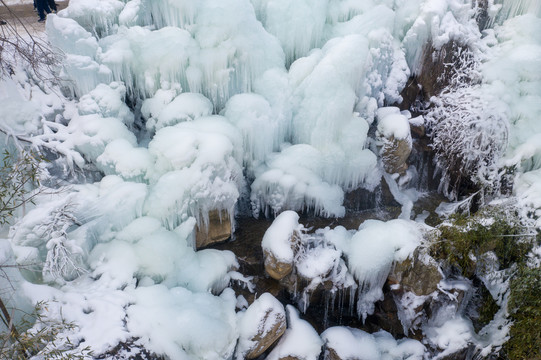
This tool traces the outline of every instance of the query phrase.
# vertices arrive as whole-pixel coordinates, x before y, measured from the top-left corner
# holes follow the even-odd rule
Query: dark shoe
[[[8,23],[6,21],[2,20],[0,20],[0,27],[1,25],[5,25]]]
[[[38,22],[45,22],[46,20],[44,17],[43,19],[39,19]]]

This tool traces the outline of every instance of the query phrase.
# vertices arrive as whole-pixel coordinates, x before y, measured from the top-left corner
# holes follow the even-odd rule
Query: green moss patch
[[[505,344],[503,349],[508,359],[515,360],[541,360],[541,268],[529,268],[523,265],[511,282],[511,292],[508,307],[513,324],[510,331],[510,340]]]
[[[508,305],[509,317],[512,322],[509,341],[504,344],[500,355],[503,359],[516,360],[541,360],[541,268],[530,268],[526,265],[527,255],[535,244],[540,242],[540,232],[534,233],[519,222],[517,214],[505,212],[496,208],[488,208],[475,215],[467,217],[462,215],[455,216],[439,227],[439,234],[429,249],[433,257],[442,261],[449,266],[457,270],[464,276],[470,279],[474,279],[478,264],[477,259],[489,251],[495,252],[501,269],[516,269],[510,284],[510,293]],[[479,311],[478,326],[488,323],[497,310],[497,305],[484,294]]]
[[[535,238],[529,234],[526,228],[520,224],[516,217],[500,213],[494,210],[486,210],[480,214],[470,217],[460,215],[452,218],[451,222],[443,224],[439,227],[440,233],[437,240],[432,245],[430,249],[431,256],[437,259],[445,261],[448,265],[458,268],[465,277],[472,278],[475,273],[479,256],[489,251],[493,251],[497,255],[501,268],[507,268],[513,264],[522,262],[531,248]]]

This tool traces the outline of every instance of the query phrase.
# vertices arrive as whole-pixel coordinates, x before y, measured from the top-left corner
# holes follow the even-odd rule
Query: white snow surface
[[[392,335],[382,330],[373,334],[370,334],[359,329],[340,326],[328,328],[320,335],[327,346],[335,351],[339,358],[345,359],[378,360],[382,359],[397,360],[401,359],[418,360],[424,359],[426,354],[426,350],[423,344],[418,341],[410,339],[395,340]]]
[[[285,263],[293,263],[294,257],[294,253],[293,248],[295,244],[295,237],[304,227],[298,222],[299,216],[295,211],[285,211],[277,216],[270,227],[268,228],[263,237],[261,244],[264,251],[267,251],[273,255],[276,259]]]

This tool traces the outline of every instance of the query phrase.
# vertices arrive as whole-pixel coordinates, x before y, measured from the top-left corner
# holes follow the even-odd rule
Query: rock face
[[[437,290],[438,284],[442,278],[438,265],[435,260],[418,248],[413,254],[413,258],[409,258],[402,262],[396,264],[388,279],[389,283],[400,285],[404,291],[409,291],[419,296],[427,295]]]
[[[282,336],[286,329],[286,316],[284,307],[275,297],[268,293],[264,293],[250,305],[239,321],[240,334],[239,341],[237,348],[236,359],[253,359],[258,357],[264,352]]]
[[[327,360],[343,360],[338,355],[335,350],[331,348],[327,348],[324,355],[324,359]]]
[[[196,232],[196,247],[197,249],[209,246],[210,245],[224,241],[230,238],[232,232],[230,215],[226,212],[217,210],[211,210],[208,215],[209,223],[208,221],[208,226],[202,225],[197,227]]]

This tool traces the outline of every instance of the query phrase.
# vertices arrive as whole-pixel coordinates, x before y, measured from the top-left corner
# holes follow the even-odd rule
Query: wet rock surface
[[[239,218],[236,224],[235,240],[213,246],[220,249],[227,249],[236,253],[239,261],[240,271],[247,276],[253,276],[254,293],[240,286],[233,286],[236,292],[243,295],[249,303],[253,303],[256,295],[265,292],[269,292],[284,305],[293,303],[301,312],[300,317],[306,321],[320,334],[331,327],[342,326],[362,330],[369,334],[374,334],[382,330],[386,331],[396,339],[413,339],[425,343],[433,354],[441,353],[445,349],[439,349],[436,344],[427,343],[426,324],[437,324],[437,319],[442,316],[449,316],[449,312],[460,318],[470,319],[476,332],[486,325],[494,315],[494,311],[483,312],[482,307],[490,303],[490,295],[482,285],[466,279],[455,273],[442,273],[437,262],[428,255],[425,249],[419,247],[410,258],[395,264],[383,288],[384,299],[376,302],[374,312],[363,322],[357,313],[358,290],[349,288],[336,289],[336,284],[323,282],[306,293],[311,280],[300,276],[294,265],[292,272],[278,281],[265,273],[264,255],[261,245],[261,240],[272,221],[263,219]],[[351,212],[343,219],[325,219],[302,216],[299,221],[311,231],[329,226],[333,228],[340,225],[352,229],[357,229],[361,223],[368,219],[394,217],[388,212],[378,208],[378,211]],[[466,341],[463,348],[457,348],[455,353],[446,355],[448,359],[461,359],[472,351]],[[424,200],[433,210],[440,201],[442,197],[435,195]],[[332,348],[325,348],[325,353],[321,355],[324,359],[340,359]],[[259,356],[264,356],[274,348],[271,346]],[[296,359],[294,355],[289,354],[283,359]]]

